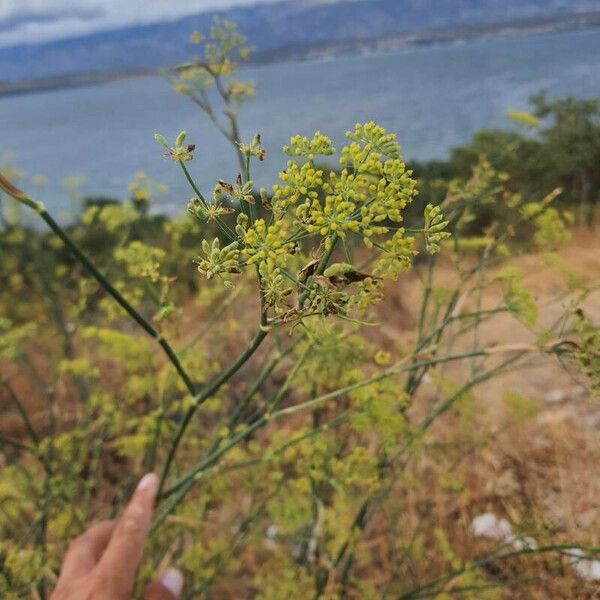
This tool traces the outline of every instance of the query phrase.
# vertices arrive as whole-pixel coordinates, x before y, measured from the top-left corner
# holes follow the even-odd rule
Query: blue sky
[[[236,5],[246,5],[260,2],[276,2],[282,0],[0,0],[0,46],[5,46],[26,43],[37,43],[126,25],[147,23],[170,19],[174,19],[206,10],[226,8]]]

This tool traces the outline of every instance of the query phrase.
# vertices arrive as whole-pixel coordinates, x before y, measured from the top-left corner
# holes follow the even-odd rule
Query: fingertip
[[[158,475],[149,472],[139,482],[133,495],[118,521],[110,541],[99,563],[99,569],[106,573],[110,573],[113,580],[124,589],[132,589],[135,578],[135,573],[142,558],[148,535],[156,495],[159,483]]]
[[[151,493],[152,495],[156,495],[158,488],[159,484],[159,480],[158,476],[154,473],[148,473],[142,477],[137,486],[136,492],[147,493]]]
[[[159,577],[159,582],[175,599],[179,598],[183,589],[184,581],[182,573],[178,570],[174,568],[170,568]]]

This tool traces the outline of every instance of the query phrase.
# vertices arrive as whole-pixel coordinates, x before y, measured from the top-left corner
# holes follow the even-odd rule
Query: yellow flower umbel
[[[287,256],[294,249],[294,244],[285,240],[285,225],[283,221],[277,221],[268,227],[263,219],[258,219],[251,228],[248,229],[244,237],[244,241],[245,247],[243,253],[247,259],[247,263],[250,264],[266,262],[270,269],[277,265],[284,266],[287,260]]]
[[[315,156],[329,156],[335,154],[336,151],[330,139],[317,130],[312,139],[299,135],[293,136],[290,140],[290,145],[283,148],[285,154],[294,157],[302,157],[310,160],[314,160]]]
[[[440,244],[446,239],[450,238],[450,233],[445,230],[449,223],[444,217],[440,206],[435,206],[429,204],[425,207],[424,216],[425,224],[424,231],[427,251],[432,255],[438,253],[440,249]]]
[[[394,136],[372,122],[365,125],[357,125],[354,131],[346,134],[352,143],[342,148],[340,163],[343,170],[339,173],[331,171],[322,184],[322,191],[326,195],[323,203],[315,192],[296,210],[297,217],[309,233],[316,233],[328,239],[327,246],[334,235],[344,239],[349,232],[362,235],[365,245],[372,248],[372,237],[385,235],[390,231],[385,222],[401,223],[403,210],[416,194],[416,183],[400,158],[398,145]],[[316,148],[328,155],[332,147],[319,132],[311,142],[305,139],[293,138],[287,152],[307,157],[310,165]],[[305,185],[295,177],[295,190],[309,189],[311,182]],[[298,170],[289,169],[296,175]],[[274,188],[276,197],[279,190]]]
[[[199,272],[208,280],[216,276],[222,276],[223,274],[240,273],[239,260],[239,252],[237,248],[237,241],[223,248],[220,247],[219,239],[215,238],[211,245],[207,240],[203,240],[202,245],[202,250],[203,254],[195,260]]]
[[[190,212],[205,222],[226,217],[228,212],[238,211],[234,229],[223,222],[220,230],[229,234],[231,244],[221,249],[219,240],[202,242],[204,254],[197,262],[200,272],[207,278],[226,273],[241,273],[247,266],[256,266],[263,303],[284,321],[303,319],[305,314],[337,315],[344,316],[351,310],[362,311],[381,297],[381,278],[396,278],[401,271],[409,267],[415,254],[413,237],[405,236],[405,229],[394,226],[403,220],[404,210],[417,193],[416,184],[401,158],[396,138],[374,123],[366,123],[347,133],[350,143],[341,150],[340,171],[317,167],[314,160],[319,156],[331,156],[336,152],[330,139],[318,131],[313,137],[294,136],[283,150],[290,158],[270,198],[265,190],[260,191],[261,205],[271,212],[270,218],[258,218],[249,170],[233,184],[219,180],[213,194],[213,204],[195,198],[189,205]],[[360,272],[351,264],[343,262],[343,274],[328,265],[337,242],[354,234],[375,256],[374,267],[371,273]],[[430,245],[443,236],[435,209],[431,214],[425,229]],[[239,144],[239,149],[246,158],[264,158],[259,136],[255,136],[251,144]],[[294,258],[299,271],[296,276],[290,271]],[[310,261],[306,255],[312,250],[314,256]],[[296,302],[288,299],[295,292]]]
[[[157,132],[154,136],[157,142],[167,149],[167,155],[175,162],[187,162],[193,160],[193,152],[196,146],[192,144],[188,145],[184,145],[187,133],[183,131],[178,134],[175,144],[172,148],[168,143],[165,137],[158,133]]]
[[[273,186],[272,208],[278,214],[284,214],[289,207],[308,200],[313,201],[318,201],[319,196],[318,191],[322,188],[323,182],[323,171],[316,169],[312,163],[306,163],[300,166],[294,161],[288,161],[286,171],[282,172],[278,175],[283,185],[277,184]]]
[[[260,161],[264,161],[266,157],[266,153],[265,149],[261,145],[261,137],[259,133],[256,133],[253,138],[250,144],[242,143],[239,144],[239,148],[241,152],[245,157],[249,158],[253,156]]]
[[[173,68],[169,78],[175,91],[193,99],[195,103],[208,113],[215,117],[214,111],[210,106],[206,93],[209,89],[215,87],[229,109],[255,94],[255,88],[252,82],[239,81],[233,78],[239,67],[239,62],[247,61],[250,56],[250,51],[246,44],[246,39],[237,30],[235,24],[215,18],[209,32],[206,37],[199,32],[194,32],[191,36],[190,40],[192,44],[197,45],[204,43],[204,56],[195,58],[188,62]]]

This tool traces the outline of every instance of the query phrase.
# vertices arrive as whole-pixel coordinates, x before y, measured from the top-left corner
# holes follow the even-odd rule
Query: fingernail
[[[153,473],[149,473],[144,476],[139,482],[137,487],[137,491],[146,491],[152,489],[155,491],[157,490],[159,482],[158,476]]]
[[[172,568],[170,568],[161,575],[159,579],[161,585],[171,593],[175,598],[179,598],[183,588],[184,583],[183,576],[179,570]]]

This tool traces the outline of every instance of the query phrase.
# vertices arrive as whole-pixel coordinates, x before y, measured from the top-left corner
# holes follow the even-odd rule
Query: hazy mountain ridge
[[[526,21],[533,18],[568,18],[584,11],[600,11],[600,0],[427,0],[350,0],[332,3],[293,0],[275,4],[267,4],[203,13],[174,21],[109,31],[37,45],[26,45],[0,49],[0,80],[13,81],[98,71],[127,72],[148,70],[189,58],[192,51],[187,39],[193,30],[207,31],[214,14],[237,22],[258,56],[268,54],[271,58],[280,51],[327,44],[377,38],[426,30],[492,25],[496,23]]]

